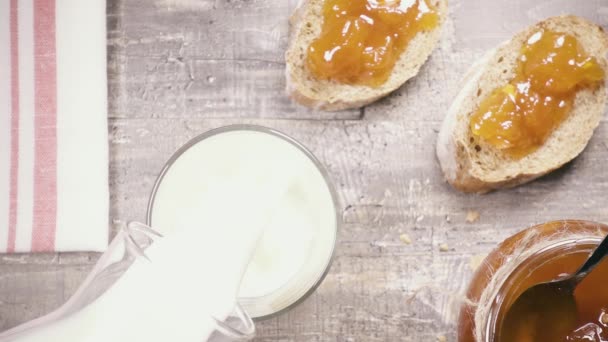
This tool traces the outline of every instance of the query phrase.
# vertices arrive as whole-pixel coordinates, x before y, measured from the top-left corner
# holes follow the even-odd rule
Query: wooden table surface
[[[329,170],[339,194],[344,225],[340,231],[336,258],[325,282],[308,300],[284,315],[259,323],[258,341],[434,341],[443,336],[454,342],[459,299],[480,259],[506,237],[530,225],[556,219],[574,218],[608,222],[608,121],[604,119],[583,155],[562,169],[529,185],[482,196],[461,194],[451,189],[443,180],[433,152],[442,117],[461,85],[460,78],[475,59],[525,26],[547,16],[563,13],[581,14],[608,28],[608,0],[557,0],[525,1],[450,0],[450,19],[444,27],[442,41],[418,76],[387,98],[363,109],[334,113],[319,112],[296,106],[285,95],[283,54],[288,41],[288,18],[296,0],[107,0],[108,48],[111,220],[144,220],[149,193],[160,169],[174,151],[191,138],[210,129],[233,123],[254,123],[284,131],[310,148]],[[66,301],[95,262],[98,254],[60,254],[0,256],[0,331],[46,313]],[[468,210],[481,213],[478,221],[469,224],[466,220]],[[413,240],[411,244],[402,243],[399,236],[405,233]]]

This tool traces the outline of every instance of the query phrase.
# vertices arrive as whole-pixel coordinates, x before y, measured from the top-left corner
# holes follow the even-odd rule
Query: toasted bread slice
[[[427,60],[440,38],[440,29],[447,13],[447,0],[430,0],[438,9],[440,20],[439,24],[434,30],[422,32],[416,35],[399,58],[388,80],[379,87],[374,87],[344,84],[329,80],[318,80],[312,75],[307,66],[307,53],[309,45],[321,34],[323,19],[322,11],[324,0],[302,0],[291,18],[291,33],[289,46],[286,55],[286,80],[287,92],[291,98],[301,104],[312,108],[333,111],[362,107],[387,95],[399,87],[418,73],[420,68]]]
[[[606,101],[605,83],[593,88],[582,88],[577,92],[573,108],[568,117],[551,135],[539,149],[520,159],[512,159],[501,151],[473,136],[470,130],[470,118],[487,94],[506,84],[513,78],[521,48],[529,36],[534,32],[543,28],[572,35],[581,43],[587,54],[596,58],[600,66],[608,73],[606,57],[608,50],[608,37],[601,27],[581,18],[573,16],[561,16],[550,18],[536,24],[519,33],[477,62],[471,69],[463,82],[463,87],[448,112],[440,131],[437,146],[437,156],[447,181],[456,188],[465,192],[483,193],[496,189],[512,187],[525,183],[544,175],[562,166],[573,159],[583,151],[602,118]]]

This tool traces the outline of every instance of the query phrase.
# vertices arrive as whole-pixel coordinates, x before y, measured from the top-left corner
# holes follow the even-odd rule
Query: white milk
[[[217,163],[217,177],[210,183],[197,176],[200,164],[179,164],[195,178],[180,179],[185,187],[181,197],[191,200],[185,203],[176,198],[175,209],[179,214],[173,217],[171,233],[153,243],[145,252],[150,260],[138,259],[108,291],[86,308],[54,324],[41,328],[9,341],[28,342],[60,341],[65,342],[131,342],[135,341],[158,342],[176,341],[183,342],[199,342],[207,340],[215,326],[212,316],[222,320],[233,311],[242,277],[263,231],[277,217],[277,211],[284,206],[283,202],[296,200],[291,195],[294,180],[299,177],[294,166],[299,164],[274,163],[274,154],[244,156],[239,169],[230,169]],[[214,145],[210,150],[219,158],[229,152],[221,145]],[[203,182],[205,191],[200,192]],[[188,182],[192,186],[188,192]]]
[[[270,169],[290,168],[293,176],[263,231],[262,237],[247,270],[240,288],[239,298],[249,298],[243,304],[248,312],[255,317],[273,313],[293,303],[307,292],[320,278],[330,261],[336,237],[336,213],[332,196],[324,177],[312,160],[297,147],[283,139],[271,134],[248,130],[238,130],[217,134],[196,143],[174,161],[160,183],[153,203],[151,221],[153,227],[169,237],[184,217],[183,208],[190,208],[203,198],[212,201],[214,195],[210,190],[215,184],[229,182],[237,176],[265,188],[267,180],[259,177]],[[253,228],[246,223],[233,238],[238,241],[242,234]],[[216,227],[200,226],[206,231],[215,231]],[[231,215],[241,215],[235,211]],[[257,298],[268,297],[264,300]]]

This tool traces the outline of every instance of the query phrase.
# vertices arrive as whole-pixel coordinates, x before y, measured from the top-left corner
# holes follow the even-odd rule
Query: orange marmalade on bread
[[[587,55],[578,40],[573,35],[546,30],[540,30],[533,33],[522,47],[518,60],[514,78],[507,84],[491,92],[481,103],[471,117],[470,128],[473,134],[513,158],[521,158],[533,152],[543,145],[556,128],[567,118],[572,109],[577,91],[586,87],[597,87],[604,79],[606,75],[596,59]]]
[[[439,15],[435,6],[427,0],[325,0],[322,13],[324,20],[320,36],[311,43],[308,49],[307,60],[308,68],[316,79],[333,80],[344,84],[363,85],[378,87],[387,81],[400,56],[415,36],[420,32],[434,29],[439,24]]]

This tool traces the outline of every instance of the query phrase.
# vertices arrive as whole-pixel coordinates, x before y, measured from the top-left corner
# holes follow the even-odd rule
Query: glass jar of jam
[[[511,305],[525,290],[536,284],[556,279],[573,273],[581,266],[608,231],[608,225],[585,221],[567,220],[546,223],[529,228],[507,239],[488,255],[471,280],[467,293],[468,302],[462,306],[459,319],[458,334],[458,342],[490,342],[501,341],[496,333]],[[574,296],[576,301],[578,322],[576,329],[562,340],[568,342],[585,341],[600,342],[608,340],[608,267],[608,260],[601,263],[576,289]],[[530,338],[525,340],[533,342],[535,331],[539,326],[530,329]],[[542,329],[552,329],[548,326]]]

